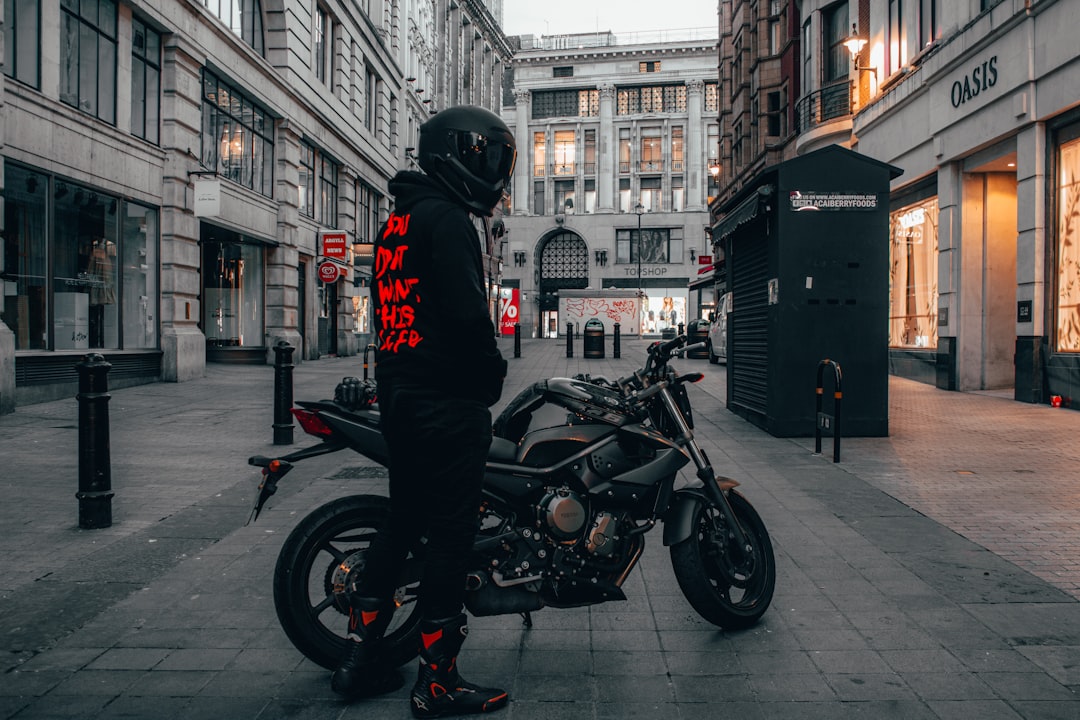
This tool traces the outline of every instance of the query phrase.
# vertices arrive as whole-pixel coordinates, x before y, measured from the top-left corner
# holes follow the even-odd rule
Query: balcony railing
[[[801,98],[796,105],[796,119],[798,126],[797,131],[801,133],[809,131],[827,122],[852,115],[852,90],[853,84],[849,82],[842,82],[827,86]]]

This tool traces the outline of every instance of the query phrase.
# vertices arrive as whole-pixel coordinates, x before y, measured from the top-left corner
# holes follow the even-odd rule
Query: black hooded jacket
[[[371,291],[378,342],[376,376],[379,382],[398,381],[438,390],[457,397],[478,400],[489,406],[498,401],[507,366],[497,347],[484,286],[483,268],[477,231],[468,212],[448,196],[434,180],[419,172],[401,171],[391,181],[388,187],[395,200],[394,208],[375,240],[375,258]]]

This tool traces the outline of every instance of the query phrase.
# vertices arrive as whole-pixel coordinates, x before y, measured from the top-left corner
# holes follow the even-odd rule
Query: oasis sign
[[[968,101],[973,99],[996,84],[998,78],[997,63],[997,56],[995,55],[972,68],[966,75],[952,84],[950,95],[951,103],[954,108],[958,108]]]

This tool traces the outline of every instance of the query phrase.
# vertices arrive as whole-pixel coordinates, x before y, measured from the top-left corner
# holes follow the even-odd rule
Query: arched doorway
[[[536,262],[536,283],[539,294],[540,325],[539,337],[557,337],[559,332],[558,321],[558,291],[564,289],[585,289],[588,285],[588,257],[586,244],[579,235],[569,230],[559,229],[551,233],[538,244]]]

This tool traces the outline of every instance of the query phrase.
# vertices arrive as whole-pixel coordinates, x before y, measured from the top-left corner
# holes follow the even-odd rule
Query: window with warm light
[[[1058,180],[1057,197],[1057,308],[1056,349],[1061,352],[1080,352],[1080,224],[1077,220],[1080,215],[1080,127],[1073,127],[1057,149]]]
[[[640,158],[639,171],[651,173],[659,172],[663,169],[662,128],[658,126],[640,128]]]
[[[214,170],[221,176],[266,196],[272,196],[273,140],[273,120],[246,94],[204,68],[203,74],[202,125],[202,165]]]
[[[553,151],[554,175],[575,175],[575,130],[556,130],[554,134]]]
[[[671,129],[671,170],[674,172],[682,172],[684,168],[684,130],[682,126],[673,126]]]
[[[890,308],[889,347],[919,349],[936,349],[938,342],[937,312],[938,298],[937,288],[938,268],[938,197],[932,197],[890,211]]]
[[[546,173],[546,140],[544,132],[537,132],[533,134],[533,173],[535,177],[543,177]]]

